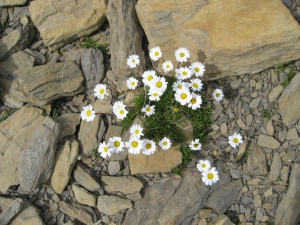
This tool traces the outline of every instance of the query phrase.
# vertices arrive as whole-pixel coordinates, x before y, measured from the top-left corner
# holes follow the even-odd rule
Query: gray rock
[[[247,115],[246,119],[246,123],[249,127],[250,126],[253,120],[253,116],[254,115],[250,114],[248,115]]]
[[[242,119],[238,119],[236,122],[238,126],[242,129],[246,129],[246,126],[243,120]]]
[[[1,23],[3,25],[5,25],[7,21],[8,17],[8,12],[7,8],[3,8],[2,12]]]
[[[73,184],[72,187],[72,189],[74,193],[76,200],[81,204],[87,205],[93,207],[97,206],[96,205],[96,197],[92,194],[91,194],[86,190],[85,189],[80,187],[77,185]]]
[[[236,162],[241,159],[244,154],[246,150],[248,142],[247,144],[247,142],[243,142],[243,143],[239,145],[239,149],[237,154],[235,158],[235,162]]]
[[[287,131],[286,130],[282,130],[278,132],[278,138],[282,143],[285,139],[287,134]]]
[[[240,179],[236,181],[230,182],[226,184],[221,186],[218,190],[214,191],[210,197],[206,200],[205,205],[206,207],[214,209],[218,214],[224,213],[227,209],[237,198],[240,190],[242,189],[243,185]],[[224,199],[221,202],[220,199]]]
[[[34,59],[34,63],[35,67],[37,65],[41,65],[45,63],[46,61],[45,56],[42,54],[34,50],[29,49],[25,49],[23,52],[33,57],[34,57],[35,61]]]
[[[60,52],[64,52],[63,56],[61,58],[60,56],[60,61],[71,61],[75,63],[79,66],[81,66],[81,63],[82,53],[88,49],[81,49],[83,48],[77,49],[68,49],[68,51],[66,52],[63,51],[63,47],[61,50],[60,48]],[[71,48],[73,45],[71,44],[64,47],[70,46]]]
[[[274,88],[273,89],[270,93],[269,96],[269,100],[270,102],[274,102],[279,96],[281,93],[283,89],[283,86],[279,85]]]
[[[260,134],[258,138],[257,144],[262,147],[264,147],[274,149],[278,148],[280,145],[280,144],[277,140],[270,136],[266,135]]]
[[[300,179],[300,165],[296,163],[292,166],[291,174],[290,176],[288,189],[286,193],[276,209],[275,218],[275,225],[286,224],[296,224],[298,216],[300,212],[300,207],[299,209],[300,201],[299,185]]]
[[[40,184],[48,180],[51,176],[54,168],[57,143],[58,137],[60,132],[60,128],[59,124],[49,117],[45,117],[43,123],[36,128],[26,146],[25,146],[18,163],[18,177],[20,181],[20,185],[17,192],[24,193],[28,193],[32,191]]]
[[[120,171],[121,167],[120,162],[118,161],[109,161],[108,165],[108,169],[109,175],[113,176],[114,175],[118,173]]]
[[[253,99],[250,104],[249,107],[253,109],[256,109],[258,106],[261,100],[261,97],[256,97],[258,98]]]
[[[281,167],[281,160],[280,156],[278,152],[275,152],[273,158],[272,164],[271,165],[270,172],[269,172],[267,177],[263,182],[263,184],[266,184],[273,181],[277,180],[278,177],[280,173]]]
[[[294,129],[289,129],[286,136],[286,140],[291,140],[299,138],[298,137],[298,133],[296,128],[292,128]]]
[[[27,2],[27,0],[0,0],[0,7],[12,6],[16,6],[25,5]]]
[[[19,212],[22,208],[23,204],[23,200],[19,198],[17,198],[14,202],[7,207],[0,215],[0,224],[3,225],[7,225],[12,219],[15,215],[19,213]]]
[[[111,177],[113,176],[102,176],[101,179],[102,185],[105,191],[109,193],[113,193],[120,192],[126,194],[130,194],[138,192],[140,192],[141,188],[143,187],[143,183],[139,180],[131,176]]]
[[[101,83],[104,77],[104,72],[103,55],[101,51],[101,50],[89,48],[84,50],[81,56],[81,63],[83,74],[85,78],[85,80],[84,84],[86,93],[91,97],[94,93],[94,89],[97,84]]]
[[[269,120],[266,126],[266,129],[269,136],[273,136],[274,134],[274,127],[271,120]]]
[[[211,220],[207,225],[234,225],[234,223],[232,223],[230,219],[226,215],[222,214],[217,217]]]
[[[62,115],[57,117],[56,120],[57,121],[58,121],[61,126],[61,130],[60,139],[61,140],[65,137],[75,133],[77,125],[79,125],[81,117],[79,114],[73,113],[66,113]]]
[[[131,200],[134,201],[134,202],[139,200],[143,198],[142,197],[141,194],[137,192],[137,193],[130,194],[126,195],[126,199],[127,198]]]
[[[131,201],[127,199],[123,199],[115,196],[111,196],[103,195],[104,196],[99,196],[98,199],[97,208],[99,211],[100,212],[110,216],[115,214],[120,211],[124,209],[132,209],[132,205]]]
[[[0,41],[0,61],[4,61],[5,60],[11,55],[14,53],[24,49],[27,48],[34,38],[35,34],[34,28],[29,25],[25,25],[27,26],[23,26],[16,29],[8,35],[1,38]]]
[[[249,204],[253,203],[253,198],[249,197],[242,197],[241,199],[244,204]]]
[[[30,15],[29,6],[24,6],[22,7],[14,7],[14,11],[13,14],[14,20],[20,19],[25,16],[29,16],[30,18]]]
[[[128,1],[118,0],[116,1],[109,1],[107,8],[107,16],[110,26],[110,36],[111,38],[110,43],[111,63],[111,67],[114,74],[120,79],[117,80],[126,80],[127,75],[131,73],[132,69],[128,67],[127,63],[127,59],[130,55],[137,54],[140,59],[140,65],[133,70],[138,74],[142,74],[145,70],[145,60],[144,51],[142,50],[142,46],[143,32],[139,24],[135,9],[135,6],[138,0]],[[119,91],[123,88],[118,88]]]
[[[230,173],[232,177],[232,178],[236,179],[240,179],[241,178],[241,174],[239,170],[235,169],[230,169]]]
[[[287,182],[289,175],[290,170],[289,167],[285,166],[283,166],[280,172],[280,176],[279,174],[281,180],[285,182]]]
[[[255,143],[251,143],[249,147],[250,151],[250,153],[247,159],[247,161],[243,166],[243,170],[244,174],[255,176],[263,175],[267,174],[267,162],[265,153],[263,149],[256,144]]]

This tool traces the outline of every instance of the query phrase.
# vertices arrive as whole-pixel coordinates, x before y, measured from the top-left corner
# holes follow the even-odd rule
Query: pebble
[[[246,126],[244,122],[242,121],[244,120],[238,119],[236,122],[241,129],[246,129]]]
[[[270,93],[269,96],[269,101],[272,102],[274,102],[277,98],[278,100],[278,98],[281,93],[283,89],[283,86],[279,85],[274,88],[273,89]]]
[[[289,129],[286,136],[286,140],[292,140],[298,138],[298,133],[296,128],[292,128],[294,129]]]
[[[248,125],[249,127],[252,123],[253,119],[253,116],[254,115],[251,114],[247,115],[246,120],[247,127]]]
[[[271,185],[271,187],[267,189],[268,190],[264,192],[264,196],[267,198],[271,196],[273,193],[273,188]]]
[[[241,199],[244,204],[249,204],[253,203],[253,198],[249,197],[242,197]]]
[[[256,97],[258,98],[253,99],[250,104],[249,106],[252,110],[253,109],[257,108],[261,100],[261,97]]]

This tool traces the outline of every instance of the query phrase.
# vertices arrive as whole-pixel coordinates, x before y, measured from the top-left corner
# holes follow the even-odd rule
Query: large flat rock
[[[190,50],[191,56],[191,62],[198,60],[206,65],[206,70],[203,79],[210,80],[230,75],[253,74],[270,67],[278,65],[285,62],[300,58],[300,29],[298,24],[289,11],[280,0],[255,0],[246,2],[243,0],[229,1],[223,0],[192,0],[182,1],[167,0],[163,1],[157,0],[150,1],[146,0],[139,0],[136,6],[137,15],[149,41],[149,48],[160,46],[162,50],[164,60],[170,60],[175,63],[174,51],[180,47],[185,47]],[[154,65],[157,69],[161,71],[162,60]]]
[[[95,0],[87,1],[77,0],[79,1],[69,0],[64,1],[56,0],[36,0],[31,2],[29,8],[33,22],[41,34],[43,40],[49,48],[53,51],[71,42],[88,35],[100,28],[106,18],[106,0]]]

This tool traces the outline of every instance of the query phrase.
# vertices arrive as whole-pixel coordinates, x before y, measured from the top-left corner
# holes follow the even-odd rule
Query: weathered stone
[[[61,148],[58,152],[56,158],[56,162],[52,177],[51,178],[51,183],[52,187],[56,193],[61,194],[68,183],[74,166],[77,160],[77,157],[79,152],[79,148],[78,144],[76,140],[68,140]]]
[[[238,88],[242,82],[242,79],[237,79],[239,80],[236,80],[232,82],[230,82],[230,87],[234,90],[238,89]]]
[[[97,100],[94,104],[94,109],[96,113],[109,114],[113,114],[113,109],[112,105],[108,102],[103,100]]]
[[[96,221],[96,216],[91,208],[87,207],[88,206],[83,206],[75,202],[67,203],[69,202],[61,201],[59,204],[59,210],[68,215],[71,217],[75,218],[83,223],[88,224],[92,223]]]
[[[140,59],[140,65],[133,70],[138,74],[142,74],[145,70],[145,61],[144,52],[142,49],[142,45],[143,33],[138,21],[136,14],[135,7],[137,0],[129,1],[118,0],[116,1],[109,1],[107,8],[107,16],[110,26],[110,38],[111,66],[113,73],[119,78],[117,83],[121,83],[127,79],[127,75],[131,73],[132,69],[127,65],[127,59],[130,55],[137,54]],[[117,89],[121,92],[120,88]]]
[[[46,59],[44,55],[37,51],[26,48],[27,49],[23,50],[23,52],[33,57],[34,57],[35,61],[34,59],[34,65],[40,65],[45,63],[46,61]]]
[[[248,144],[247,142],[243,142],[243,143],[239,145],[239,149],[237,154],[235,158],[235,162],[236,162],[241,159],[244,154],[246,150],[247,144]]]
[[[283,89],[283,86],[279,85],[274,88],[272,90],[269,95],[269,100],[270,102],[274,102],[279,96],[281,93]]]
[[[234,225],[234,223],[232,223],[230,219],[226,215],[222,214],[217,217],[211,220],[208,224],[209,225]]]
[[[7,225],[12,219],[15,215],[19,213],[19,212],[22,208],[23,204],[23,200],[20,198],[18,198],[4,210],[3,211],[0,215],[0,224],[3,225]]]
[[[58,121],[61,126],[61,130],[60,139],[62,139],[65,137],[75,133],[77,125],[79,125],[81,117],[80,114],[72,113],[66,113],[62,115],[57,117],[56,120],[57,121]]]
[[[39,31],[46,45],[53,51],[58,49],[63,46],[80,38],[88,35],[100,28],[105,20],[106,10],[106,1],[104,0],[99,1],[93,0],[86,4],[86,2],[79,2],[69,0],[62,2],[58,0],[45,0],[47,1],[36,0],[30,4],[29,10],[30,10],[32,20]]]
[[[240,179],[235,181],[224,184],[217,190],[214,192],[212,194],[206,201],[205,204],[206,207],[214,209],[218,214],[224,213],[227,209],[237,198],[240,190],[242,189],[243,185]],[[221,202],[220,199],[224,199]]]
[[[106,129],[104,122],[101,117],[102,116],[97,115],[96,116],[92,122],[81,121],[80,128],[78,136],[78,140],[80,148],[80,152],[86,155],[91,155],[92,151],[92,149],[97,148],[102,139],[104,133]]]
[[[17,173],[17,165],[20,156],[25,146],[32,135],[36,127],[40,125],[43,122],[44,118],[42,115],[42,110],[32,107],[24,106],[0,124],[0,184],[0,191],[6,192],[11,185],[18,185],[19,181]]]
[[[249,107],[253,109],[256,109],[258,106],[261,100],[261,97],[256,97],[258,98],[253,99],[250,104]]]
[[[281,96],[278,101],[279,111],[281,115],[284,124],[289,128],[291,128],[300,118],[300,103],[298,100],[300,96],[300,90],[298,86],[298,85],[300,81],[300,73],[297,73],[293,78],[289,86],[283,90]]]
[[[288,189],[286,193],[283,197],[276,210],[275,217],[275,225],[288,224],[295,224],[297,223],[297,219],[300,212],[300,207],[299,209],[300,201],[299,183],[300,181],[300,165],[296,162],[292,167],[291,174],[290,176]]]
[[[81,204],[87,205],[93,207],[97,206],[96,205],[96,198],[95,196],[91,194],[83,188],[80,187],[74,184],[72,185],[72,189],[74,193],[76,200]]]
[[[82,186],[91,191],[94,191],[100,188],[101,188],[100,184],[96,181],[94,177],[84,164],[78,162],[75,168],[73,175],[76,181]]]
[[[33,27],[30,25],[27,25],[19,27],[9,34],[5,36],[0,39],[0,61],[4,61],[5,60],[11,55],[16,52],[20,51],[28,47],[30,43],[31,43],[35,36],[35,32]]]
[[[27,1],[28,0],[0,0],[0,7],[13,6],[25,5]]]
[[[97,84],[101,83],[104,77],[104,72],[103,55],[101,51],[101,50],[90,48],[84,50],[81,56],[81,63],[83,74],[85,78],[84,84],[86,93],[90,96],[94,96],[94,89]]]
[[[275,149],[280,146],[280,144],[277,140],[270,136],[266,135],[260,134],[258,138],[257,144],[262,147],[271,148],[271,149]]]
[[[289,175],[289,171],[290,173],[289,167],[285,166],[283,166],[280,172],[280,179],[285,182],[287,182]]]
[[[126,195],[126,198],[132,200],[133,201],[137,201],[141,199],[142,199],[142,197],[140,193],[139,192],[135,192],[137,193],[134,193]]]
[[[242,121],[244,120],[238,119],[236,122],[238,126],[242,129],[246,129],[246,126],[244,122]]]
[[[45,117],[43,122],[41,125],[37,126],[25,147],[19,159],[18,166],[18,176],[20,183],[18,190],[18,192],[23,193],[27,193],[32,191],[40,184],[46,181],[51,177],[53,170],[55,162],[55,157],[57,145],[57,140],[59,136],[60,130],[59,124],[49,117]]]
[[[250,153],[248,157],[247,161],[243,166],[243,170],[244,174],[256,176],[263,175],[267,174],[267,162],[265,153],[263,149],[256,144],[255,143],[251,143],[249,147]]]
[[[274,127],[271,120],[269,120],[266,126],[266,129],[269,136],[273,136],[274,134],[274,130],[275,132]]]
[[[132,205],[131,201],[127,199],[123,199],[115,196],[111,196],[104,195],[100,196],[99,195],[98,200],[97,207],[99,211],[99,212],[103,213],[107,215],[113,215],[120,211],[124,209],[132,209]]]
[[[9,224],[14,225],[45,225],[43,221],[40,217],[39,215],[40,213],[38,209],[29,201],[25,199],[22,199],[23,204],[22,209],[14,218],[13,217]],[[14,202],[14,199],[0,197],[0,211],[4,211],[10,205]]]
[[[300,29],[298,24],[285,6],[278,0],[271,2],[266,0],[262,1],[257,0],[245,5],[242,0],[231,2],[215,0],[211,1],[202,0],[200,1],[194,0],[182,1],[175,4],[170,0],[162,2],[158,0],[153,1],[139,0],[136,6],[137,15],[149,41],[149,48],[160,46],[165,60],[171,60],[174,64],[175,60],[174,51],[179,47],[186,47],[191,52],[191,62],[198,60],[206,65],[206,69],[203,79],[217,79],[225,75],[233,75],[254,74],[273,66],[277,66],[284,61],[288,61],[299,58],[299,53],[300,43],[298,39],[300,33]],[[157,70],[162,71],[161,67],[162,59],[158,64],[154,63]],[[267,15],[269,10],[273,11],[272,15]],[[266,27],[270,28],[266,34],[265,30]],[[241,19],[238,15],[244,15]],[[244,27],[250,27],[246,31]],[[263,22],[260,18],[264,18]],[[275,61],[272,56],[275,56]]]
[[[270,172],[269,172],[267,177],[263,182],[263,184],[270,183],[268,182],[276,181],[280,173],[281,167],[281,160],[280,156],[278,152],[275,152],[273,158],[272,164],[271,165]]]
[[[294,129],[289,129],[286,136],[286,140],[291,140],[299,138],[298,137],[298,133],[296,128],[292,128]]]
[[[142,182],[135,178],[131,176],[114,177],[108,176],[102,176],[101,179],[103,188],[104,188],[106,192],[111,193],[120,192],[125,194],[129,194],[139,192],[143,186]]]
[[[228,130],[226,122],[222,123],[220,126],[220,130],[222,131],[220,131],[222,135],[223,135],[227,134]]]
[[[108,169],[109,175],[113,176],[114,175],[118,173],[120,171],[121,167],[120,162],[118,161],[112,161],[110,160],[108,164]]]
[[[60,57],[60,54],[58,57],[60,61],[71,61],[75,63],[79,66],[81,66],[81,61],[82,53],[87,49],[83,49],[79,48],[80,49],[71,49],[66,52],[65,51],[62,57]],[[55,55],[52,56],[55,57]]]
[[[14,20],[20,19],[25,16],[26,16],[30,17],[29,6],[25,6],[21,7],[14,7],[14,9],[13,16]]]

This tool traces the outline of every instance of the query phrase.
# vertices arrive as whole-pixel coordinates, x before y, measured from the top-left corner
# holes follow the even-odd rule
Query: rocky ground
[[[14,114],[0,124],[0,224],[111,224],[150,224],[246,224],[298,224],[299,206],[299,196],[300,164],[299,149],[300,137],[299,106],[300,60],[293,60],[290,65],[271,66],[258,73],[225,77],[205,82],[207,93],[211,94],[214,89],[221,88],[226,96],[221,102],[211,101],[214,107],[212,128],[208,131],[209,141],[199,152],[195,152],[192,162],[187,165],[182,176],[170,174],[170,169],[181,163],[181,154],[173,149],[159,152],[150,157],[143,155],[133,156],[125,151],[106,159],[94,159],[90,153],[102,141],[114,136],[124,135],[124,140],[129,138],[112,112],[112,103],[117,100],[123,100],[127,106],[131,106],[135,93],[128,90],[125,84],[126,75],[131,71],[125,65],[129,54],[140,54],[142,64],[134,71],[139,73],[152,67],[148,54],[148,48],[154,40],[144,34],[140,26],[134,10],[135,0],[124,3],[120,1],[90,1],[90,5],[79,4],[69,1],[69,7],[64,8],[58,0],[12,1],[0,1],[1,28],[0,33],[0,117],[9,114]],[[196,166],[198,159],[208,159],[219,170],[220,181],[210,187],[203,184]],[[82,121],[80,115],[81,109],[91,103],[98,114],[92,124]],[[93,94],[94,86],[100,82],[107,83],[110,95],[102,101],[96,99]],[[237,148],[232,148],[228,143],[228,137],[235,132],[241,133],[245,142]],[[282,0],[296,20],[300,21],[299,2]],[[98,40],[96,44],[107,45],[106,50],[83,47],[86,35]],[[281,84],[295,74],[286,88]]]

